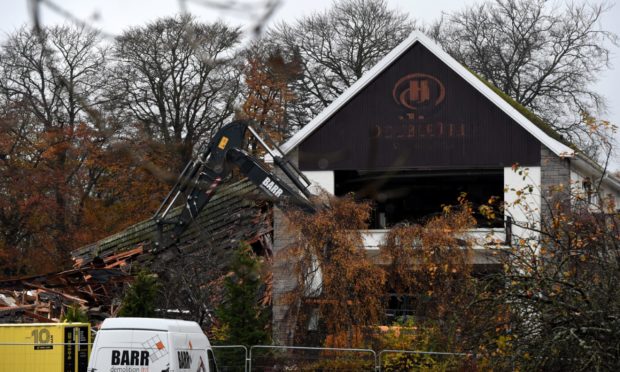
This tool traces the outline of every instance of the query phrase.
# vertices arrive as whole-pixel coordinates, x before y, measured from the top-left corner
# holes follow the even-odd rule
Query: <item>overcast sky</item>
[[[178,0],[51,0],[55,4],[81,19],[109,34],[116,35],[129,26],[141,25],[159,17],[176,14],[182,9]],[[261,15],[261,5],[270,0],[186,0],[187,10],[206,21],[210,21],[221,18],[232,24],[242,26],[249,31]],[[479,1],[469,0],[387,0],[390,7],[407,12],[414,18],[428,24],[441,17],[442,12],[450,12]],[[612,69],[606,72],[595,86],[608,100],[609,111],[601,117],[607,119],[620,126],[620,95],[616,89],[620,86],[620,48],[609,46],[612,50]],[[330,7],[332,0],[283,0],[270,19],[271,24],[283,20],[289,22],[315,11],[320,11]],[[0,0],[0,40],[4,39],[6,35],[21,25],[30,21],[27,0]],[[615,5],[602,19],[602,27],[620,35],[620,6]],[[44,24],[62,23],[67,19],[43,5],[41,16]],[[224,11],[216,5],[229,3],[255,4],[255,6],[242,6],[243,11]],[[612,168],[616,170],[620,169],[620,151],[616,153]],[[208,7],[202,4],[216,4]],[[253,7],[258,11],[250,12]],[[615,137],[620,140],[620,133]]]

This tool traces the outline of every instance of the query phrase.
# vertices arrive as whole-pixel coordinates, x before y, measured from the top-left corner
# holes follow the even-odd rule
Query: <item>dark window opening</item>
[[[412,319],[416,322],[420,322],[428,319],[432,319],[436,314],[436,309],[439,304],[436,298],[428,294],[423,290],[410,288],[408,293],[398,293],[392,288],[387,287],[386,294],[383,298],[383,302],[385,309],[386,324],[403,323],[408,319]],[[471,277],[491,294],[499,294],[501,289],[506,287],[505,279],[501,265],[493,264],[483,264],[481,265],[473,265],[471,273]],[[463,283],[455,283],[456,286],[467,285],[464,281]]]
[[[385,310],[386,324],[403,323],[409,318],[412,318],[417,315],[415,309],[416,297],[408,294],[403,294],[389,293],[384,300]]]
[[[494,170],[448,171],[403,171],[393,172],[335,171],[335,195],[342,196],[352,192],[357,200],[370,200],[374,206],[369,228],[378,229],[388,228],[401,222],[418,223],[423,223],[430,218],[441,213],[443,205],[455,205],[459,196],[464,192],[467,196],[467,200],[471,202],[475,211],[481,205],[486,204],[491,197],[495,197],[498,205],[502,204],[504,191],[503,169]],[[503,227],[503,215],[497,210],[495,219],[491,221],[480,215],[475,216],[479,227]]]

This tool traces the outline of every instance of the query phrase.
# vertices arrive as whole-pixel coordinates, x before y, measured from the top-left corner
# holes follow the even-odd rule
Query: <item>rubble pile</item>
[[[132,273],[135,267],[145,267],[156,273],[164,269],[174,270],[174,261],[185,261],[189,258],[196,257],[224,273],[232,256],[231,252],[243,242],[251,245],[258,254],[270,255],[272,226],[270,209],[271,205],[250,181],[240,181],[221,188],[193,224],[181,237],[177,245],[161,253],[153,254],[150,248],[157,237],[157,226],[151,218],[130,227],[119,233],[79,249],[73,252],[74,269],[66,271],[0,281],[0,323],[31,322],[59,322],[68,307],[76,305],[86,310],[91,319],[102,319],[116,314],[125,283],[132,280]],[[263,301],[270,301],[267,293]],[[200,252],[211,252],[207,255]],[[165,263],[161,257],[166,257]]]

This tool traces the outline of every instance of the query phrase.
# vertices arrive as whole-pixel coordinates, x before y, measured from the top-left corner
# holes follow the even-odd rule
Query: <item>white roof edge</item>
[[[608,169],[603,175],[603,171],[597,167],[598,165],[584,155],[578,154],[573,160],[576,170],[583,172],[582,176],[594,176],[595,178],[599,178],[603,176],[601,180],[603,184],[607,186],[612,188],[615,192],[620,193],[620,182],[617,178],[612,176]]]
[[[298,145],[318,128],[336,112],[348,102],[415,43],[418,41],[462,78],[498,107],[556,155],[562,157],[575,157],[575,151],[567,146],[548,135],[528,119],[447,53],[436,43],[419,31],[414,31],[411,35],[389,53],[311,121],[281,146],[282,151],[286,154]]]
[[[188,321],[175,319],[151,318],[122,317],[120,318],[106,318],[102,324],[101,330],[130,329],[159,330],[171,332],[202,333],[202,331],[198,324],[192,321]]]
[[[299,131],[283,144],[280,147],[285,154],[289,152],[298,145],[308,136],[327,120],[367,85],[394,61],[404,53],[418,39],[416,33],[414,32],[400,44],[391,51],[352,85],[347,89],[329,105]]]

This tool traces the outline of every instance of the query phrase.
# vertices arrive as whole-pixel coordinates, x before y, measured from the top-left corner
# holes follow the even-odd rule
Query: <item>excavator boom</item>
[[[245,121],[235,121],[221,128],[207,145],[202,147],[196,157],[189,162],[179,177],[176,183],[153,217],[158,226],[158,235],[153,252],[163,251],[177,243],[181,235],[192,223],[207,205],[216,192],[220,184],[230,176],[234,166],[264,193],[267,198],[280,205],[292,205],[312,213],[317,211],[309,199],[311,195],[309,189],[311,182],[291,163],[284,157],[278,147],[267,135],[261,136]],[[279,168],[290,182],[286,182],[269,169],[258,159],[244,150],[246,136],[249,132],[272,158],[275,166]],[[173,206],[184,199],[185,204],[181,212],[177,214],[170,213]],[[168,229],[164,229],[165,225],[173,225]]]

